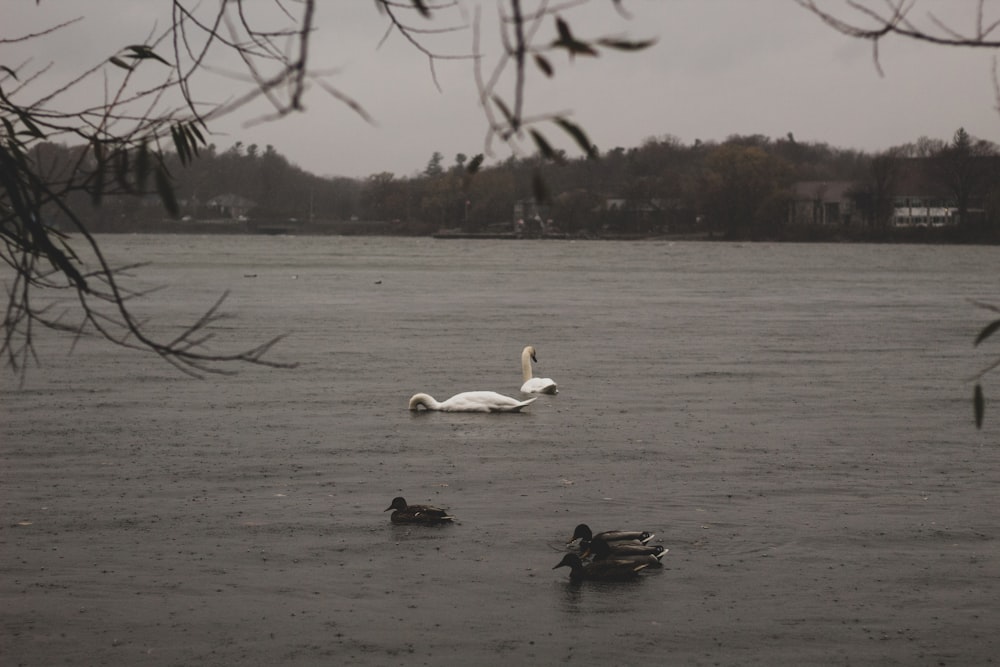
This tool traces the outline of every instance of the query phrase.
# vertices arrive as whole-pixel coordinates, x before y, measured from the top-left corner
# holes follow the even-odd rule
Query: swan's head
[[[417,393],[410,398],[408,405],[409,410],[416,411],[420,407],[428,408],[433,400],[428,394],[422,393]]]
[[[532,362],[537,363],[536,352],[533,346],[529,345],[524,348],[522,352],[522,359],[530,359]]]
[[[587,524],[579,524],[575,529],[573,535],[569,541],[568,539],[567,545],[578,539],[588,542],[592,539],[593,535],[591,530]]]
[[[398,510],[403,511],[407,509],[407,503],[403,497],[395,497],[392,501],[389,507],[383,511]]]

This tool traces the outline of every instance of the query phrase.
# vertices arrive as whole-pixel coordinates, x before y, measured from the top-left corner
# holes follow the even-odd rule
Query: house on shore
[[[790,225],[844,227],[849,226],[855,216],[856,210],[854,195],[858,184],[852,181],[830,180],[828,181],[801,181],[793,184],[791,190],[791,199],[789,207],[789,221]]]
[[[233,193],[228,193],[213,197],[207,201],[205,205],[208,210],[218,217],[222,218],[237,219],[246,219],[249,211],[256,207],[257,203],[249,199]]]
[[[959,221],[958,208],[953,194],[946,184],[942,182],[941,175],[934,172],[931,162],[926,158],[905,158],[898,161],[894,176],[892,203],[893,207],[890,224],[894,227],[937,227],[958,225]],[[970,214],[983,213],[981,208],[977,210],[969,210]]]

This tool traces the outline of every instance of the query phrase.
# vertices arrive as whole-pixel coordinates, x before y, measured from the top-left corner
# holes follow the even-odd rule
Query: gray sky
[[[566,12],[578,36],[627,36],[634,39],[657,38],[655,47],[638,53],[609,52],[597,59],[553,57],[558,75],[551,81],[531,88],[529,100],[535,112],[572,111],[572,120],[584,127],[600,150],[641,145],[647,138],[672,135],[683,141],[720,140],[731,134],[795,135],[797,139],[873,151],[927,137],[947,140],[960,125],[976,137],[997,141],[1000,119],[992,76],[993,53],[988,50],[945,48],[899,39],[885,39],[879,52],[884,77],[874,67],[870,44],[841,35],[789,0],[624,0],[632,19],[622,19],[609,0],[594,0],[587,8]],[[261,111],[245,112],[212,125],[214,143],[222,150],[236,142],[271,144],[294,163],[317,174],[362,177],[385,170],[406,177],[422,170],[435,150],[451,165],[456,153],[483,153],[487,125],[478,104],[470,61],[440,62],[436,68],[441,90],[436,89],[426,59],[396,35],[378,47],[387,22],[368,1],[321,1],[311,55],[313,67],[332,71],[329,82],[361,103],[377,122],[372,126],[318,89],[309,93],[306,113],[247,128],[241,123]],[[143,41],[167,3],[101,0],[87,2],[0,0],[0,35],[11,37],[81,14],[84,20],[44,41],[27,46],[0,45],[0,63],[11,66],[31,57],[37,67],[53,61],[50,77],[60,77],[100,62],[124,45]],[[931,11],[958,30],[974,30],[975,0],[917,0],[914,18],[922,19]],[[431,42],[444,53],[468,52],[472,37],[468,32]],[[207,98],[224,100],[232,81],[217,76],[200,93]],[[494,2],[480,3],[488,20],[484,41],[492,45]],[[509,155],[502,145],[494,144],[495,160]],[[1000,19],[1000,3],[988,4],[991,11]],[[843,8],[844,2],[830,0],[828,7]]]

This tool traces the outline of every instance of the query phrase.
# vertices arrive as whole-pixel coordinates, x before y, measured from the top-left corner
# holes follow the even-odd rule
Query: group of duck
[[[661,545],[649,545],[654,535],[647,531],[614,530],[593,534],[588,524],[579,524],[566,544],[567,548],[576,545],[576,551],[570,551],[552,568],[570,567],[569,579],[575,582],[587,580],[602,581],[623,581],[636,578],[644,570],[651,567],[662,567],[661,561],[669,550]],[[430,526],[450,524],[455,520],[446,509],[424,504],[410,505],[401,497],[395,497],[386,511],[393,510],[390,519],[392,523]]]
[[[659,544],[653,545],[648,544],[655,535],[647,531],[618,530],[606,531],[594,534],[587,524],[579,524],[566,546],[578,543],[578,551],[567,553],[554,568],[570,567],[570,581],[594,580],[601,581],[622,581],[636,578],[644,569],[662,567],[662,559],[670,550]]]
[[[444,401],[439,401],[427,393],[416,393],[409,399],[409,410],[416,411],[422,407],[427,410],[454,412],[518,412],[536,400],[538,396],[523,400],[492,391],[467,391],[456,394]],[[521,392],[525,394],[548,394],[553,395],[558,393],[557,383],[550,378],[533,377],[532,362],[537,363],[535,348],[529,344],[523,348],[521,356],[522,379]]]

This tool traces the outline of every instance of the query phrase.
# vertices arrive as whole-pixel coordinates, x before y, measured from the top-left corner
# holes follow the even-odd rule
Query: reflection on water
[[[636,593],[639,586],[664,585],[659,581],[645,581],[650,575],[643,574],[637,580],[617,582],[585,581],[577,582],[570,581],[568,577],[562,582],[557,582],[557,586],[561,589],[561,601],[560,610],[569,614],[585,614],[590,617],[608,614],[631,614],[638,611],[639,601],[646,598],[637,598]]]

